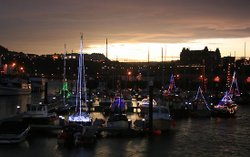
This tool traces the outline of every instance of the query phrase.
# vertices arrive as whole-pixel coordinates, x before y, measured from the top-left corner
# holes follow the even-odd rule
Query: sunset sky
[[[246,45],[246,57],[250,56],[250,0],[0,0],[0,45],[14,51],[21,52],[39,54],[63,53],[64,49],[64,44],[67,44],[67,50],[77,52],[80,47],[80,34],[82,31],[84,38],[84,51],[88,53],[101,53],[105,54],[105,39],[108,38],[109,45],[108,52],[108,57],[113,60],[118,59],[138,60],[140,61],[147,60],[147,53],[150,52],[150,60],[161,60],[161,49],[163,48],[167,60],[177,58],[183,47],[190,48],[191,50],[202,49],[206,46],[211,50],[220,49],[222,57],[236,54],[237,57],[244,56],[244,45]]]

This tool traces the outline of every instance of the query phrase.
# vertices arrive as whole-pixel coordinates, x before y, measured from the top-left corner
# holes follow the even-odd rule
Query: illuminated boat
[[[26,123],[24,121],[16,120],[7,120],[0,123],[0,144],[12,144],[19,143],[25,140],[29,132],[30,128],[30,126]]]
[[[215,116],[230,117],[235,115],[237,111],[238,105],[233,101],[227,91],[221,100],[220,100],[218,104],[214,106],[212,111],[212,115]]]
[[[170,79],[170,83],[167,90],[163,91],[163,95],[166,102],[166,105],[170,107],[169,108],[173,117],[177,118],[178,117],[187,117],[189,113],[188,111],[188,107],[186,106],[184,97],[185,97],[183,92],[178,88],[177,88],[175,84],[174,75],[172,74]]]
[[[201,88],[200,89],[200,85],[197,92],[197,93],[194,100],[193,101],[191,105],[192,105],[191,110],[190,108],[190,113],[192,117],[210,117],[211,115],[211,108],[207,102],[203,94],[203,92]]]
[[[130,126],[130,121],[125,113],[127,109],[126,103],[125,103],[124,99],[119,96],[117,96],[113,102],[110,107],[110,115],[107,121],[107,127],[111,128],[115,128],[128,129]]]
[[[66,125],[58,135],[58,141],[57,139],[59,145],[75,146],[82,145],[87,145],[94,144],[96,140],[95,130],[94,132],[89,126],[93,125],[92,124],[92,118],[89,113],[88,111],[87,98],[86,86],[85,73],[84,58],[83,49],[83,36],[81,36],[81,42],[79,60],[78,72],[77,87],[76,91],[75,112],[68,117],[68,125]],[[86,109],[84,112],[82,109],[84,105]],[[82,100],[82,96],[84,97]]]
[[[59,104],[55,109],[55,112],[59,115],[63,115],[68,114],[71,110],[75,108],[75,99],[76,99],[69,90],[68,83],[68,81],[66,77],[66,45],[63,47],[65,48],[64,55],[64,66],[63,70],[64,69],[62,86],[58,94],[59,98],[62,99],[62,102],[60,102],[60,106]],[[71,101],[74,100],[74,102]]]
[[[91,125],[92,123],[92,118],[89,113],[88,111],[87,98],[86,80],[85,75],[86,75],[85,70],[84,58],[83,49],[83,36],[81,36],[81,41],[79,59],[78,74],[77,85],[76,94],[75,109],[75,113],[74,113],[68,117],[68,122],[71,123],[77,123],[83,125]],[[84,112],[82,109],[82,108],[84,105],[86,109]],[[83,99],[82,97],[83,95]]]

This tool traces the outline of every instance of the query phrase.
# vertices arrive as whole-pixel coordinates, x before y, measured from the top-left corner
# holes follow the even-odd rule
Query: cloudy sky
[[[111,59],[125,59],[147,60],[147,53],[150,52],[151,60],[160,60],[162,48],[167,59],[177,57],[184,46],[191,49],[203,49],[206,45],[210,50],[220,49],[222,56],[235,55],[235,53],[237,57],[244,56],[244,45],[246,45],[246,55],[250,56],[250,0],[23,0],[0,0],[0,45],[6,47],[10,50],[39,54],[58,53],[63,53],[64,48],[63,45],[67,43],[67,50],[77,52],[80,46],[80,33],[82,32],[84,36],[84,51],[88,53],[96,52],[105,54],[105,39],[108,38],[109,47],[107,56]]]

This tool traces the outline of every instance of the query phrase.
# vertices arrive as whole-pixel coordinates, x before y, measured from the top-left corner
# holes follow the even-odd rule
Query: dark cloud
[[[1,0],[0,11],[0,44],[16,49],[20,48],[42,53],[48,53],[61,50],[62,44],[67,43],[79,47],[77,42],[80,32],[83,32],[87,40],[86,44],[101,44],[107,36],[115,42],[159,42],[163,43],[186,42],[195,39],[218,38],[232,38],[249,37],[250,21],[248,17],[250,13],[250,0],[209,0],[205,1],[201,0],[115,0],[38,0],[29,0],[21,1],[17,0]]]

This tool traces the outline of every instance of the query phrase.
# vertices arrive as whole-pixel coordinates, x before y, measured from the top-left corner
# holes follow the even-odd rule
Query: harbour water
[[[224,156],[229,157],[245,157],[249,156],[250,150],[250,125],[249,121],[250,117],[250,104],[243,106],[239,105],[239,109],[235,118],[189,118],[176,120],[176,127],[170,131],[160,135],[155,135],[148,137],[133,137],[128,138],[122,137],[102,138],[98,139],[96,145],[89,147],[77,147],[69,148],[59,147],[57,144],[57,131],[47,132],[42,132],[29,136],[26,141],[15,145],[0,145],[0,157],[12,157],[16,156],[21,157],[99,157],[145,157],[177,156],[194,157],[200,156],[211,157],[220,157]],[[37,100],[42,95],[38,93],[27,96],[18,96],[0,97],[0,119],[16,114],[18,104],[21,108],[21,111],[25,109],[25,105]],[[56,89],[53,87],[49,88],[50,92]]]

